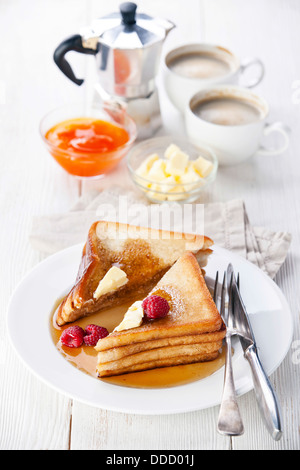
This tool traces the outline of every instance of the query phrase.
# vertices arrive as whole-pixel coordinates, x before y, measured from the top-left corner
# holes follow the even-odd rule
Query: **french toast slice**
[[[109,377],[116,375],[120,375],[128,373],[137,372],[165,367],[203,362],[211,361],[217,358],[219,354],[218,349],[217,351],[195,355],[178,356],[174,358],[167,358],[155,361],[143,363],[135,364],[124,368],[120,368],[116,371],[109,368],[109,365],[106,369],[106,364],[98,365],[97,372],[98,370],[98,376],[102,378]]]
[[[56,315],[56,322],[60,326],[96,312],[122,303],[133,295],[141,295],[148,293],[151,289],[184,252],[192,251],[199,261],[200,266],[204,267],[211,252],[210,247],[213,243],[210,238],[200,235],[188,234],[158,230],[113,222],[100,221],[94,223],[89,230],[87,241],[83,249],[81,261],[75,283],[58,308]],[[126,273],[128,282],[118,289],[95,298],[94,294],[100,282],[112,266],[116,266]]]
[[[160,367],[162,363],[167,364],[169,367],[175,364],[188,363],[193,362],[195,358],[201,358],[202,362],[204,358],[211,357],[216,357],[222,345],[222,341],[217,342],[203,343],[165,347],[155,349],[142,352],[113,361],[107,362],[105,363],[99,362],[97,366],[97,372],[99,376],[120,375],[120,371],[125,371],[142,370]]]
[[[167,316],[161,319],[151,320],[144,319],[141,326],[127,330],[115,331],[97,342],[98,359],[97,372],[100,377],[153,368],[178,364],[208,360],[217,356],[226,332],[225,326],[207,287],[200,267],[195,256],[188,252],[181,256],[162,278],[152,290],[149,295],[158,295],[166,298],[170,306],[170,310]],[[124,354],[124,347],[126,347],[126,354]]]
[[[188,345],[217,342],[222,342],[225,334],[225,326],[218,331],[211,333],[196,334],[194,335],[178,336],[153,340],[146,341],[113,348],[101,351],[98,358],[104,363],[118,360],[127,356],[155,349],[173,346],[184,345]],[[99,348],[95,347],[96,351],[100,351],[100,341],[99,343]]]
[[[166,317],[158,320],[153,321],[145,320],[141,326],[127,330],[119,331],[114,331],[107,336],[99,341],[96,347],[98,351],[101,351],[116,347],[133,344],[141,342],[174,337],[180,337],[190,335],[198,335],[204,333],[210,333],[220,331],[224,326],[223,322],[207,287],[201,270],[198,264],[195,256],[191,253],[187,252],[178,259],[151,291],[149,295],[158,295],[166,298],[170,306],[170,311]]]

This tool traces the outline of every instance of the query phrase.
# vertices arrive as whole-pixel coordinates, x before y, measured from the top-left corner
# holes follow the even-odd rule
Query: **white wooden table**
[[[296,0],[144,0],[138,2],[141,11],[168,17],[178,25],[166,43],[166,48],[181,42],[203,40],[225,45],[241,57],[258,56],[264,61],[266,68],[265,80],[257,89],[271,103],[271,119],[285,121],[292,129],[290,148],[284,155],[270,158],[255,157],[244,165],[220,170],[212,200],[217,201],[239,197],[244,199],[252,223],[276,230],[288,230],[294,236],[290,253],[276,280],[288,299],[295,319],[295,336],[291,349],[283,363],[271,378],[282,405],[284,428],[284,436],[279,443],[273,442],[266,431],[259,414],[253,391],[239,399],[245,426],[245,435],[232,439],[220,436],[216,431],[218,408],[180,415],[146,417],[103,411],[71,400],[46,386],[23,366],[8,343],[6,331],[6,313],[9,300],[15,286],[42,257],[31,248],[28,239],[32,216],[66,211],[75,203],[79,194],[90,190],[96,184],[85,183],[81,186],[58,167],[44,148],[38,133],[39,120],[45,112],[59,105],[88,97],[90,92],[89,81],[93,67],[93,57],[70,57],[78,72],[87,77],[87,84],[81,88],[76,87],[59,72],[52,59],[53,50],[63,38],[78,31],[92,19],[118,8],[119,1],[79,0],[0,0],[0,147],[1,151],[0,192],[1,221],[0,238],[1,255],[0,300],[0,449],[111,449],[115,450],[148,449],[164,450],[227,449],[300,449],[299,425],[300,399],[299,375],[300,371],[299,288],[300,266],[300,154],[300,108],[297,93],[300,77],[299,44],[300,3]],[[161,99],[166,130],[172,132],[183,131],[179,115],[167,100],[159,78]],[[100,189],[113,181],[122,182],[119,176],[125,171],[122,165],[111,177],[97,184]]]

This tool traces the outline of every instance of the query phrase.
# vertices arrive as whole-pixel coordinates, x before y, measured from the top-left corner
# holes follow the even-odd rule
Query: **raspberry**
[[[97,325],[91,324],[87,326],[85,330],[85,334],[83,338],[85,345],[90,346],[96,346],[97,343],[99,339],[106,337],[109,333],[107,329]]]
[[[64,330],[61,336],[61,343],[65,346],[67,346],[71,348],[75,348],[80,347],[83,343],[84,334],[84,330],[79,326],[78,325],[74,325],[74,326],[69,327]]]
[[[154,319],[161,318],[165,317],[168,313],[170,309],[170,307],[168,301],[164,298],[157,295],[150,295],[143,301],[142,306],[144,311],[146,315],[149,319]]]

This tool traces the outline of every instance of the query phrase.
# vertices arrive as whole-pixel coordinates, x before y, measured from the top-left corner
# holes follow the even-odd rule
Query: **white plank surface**
[[[274,443],[265,432],[252,391],[240,399],[245,426],[245,436],[232,439],[221,437],[215,430],[218,408],[180,415],[159,417],[132,416],[98,410],[69,399],[53,391],[28,372],[16,357],[6,340],[5,317],[9,299],[17,283],[42,258],[29,246],[28,239],[32,215],[67,211],[76,200],[79,190],[77,182],[63,173],[53,162],[42,145],[38,132],[39,120],[45,112],[60,104],[89,97],[93,64],[91,58],[71,56],[79,74],[88,75],[86,87],[79,88],[69,82],[58,70],[52,60],[53,50],[63,38],[76,32],[93,18],[118,8],[118,1],[36,0],[13,0],[9,2],[1,0],[0,5],[0,86],[5,89],[5,102],[0,104],[0,147],[1,151],[0,194],[1,223],[0,238],[1,253],[0,280],[0,381],[0,449],[275,449],[299,449],[299,362],[293,348],[282,365],[271,377],[283,407],[284,437],[279,443]],[[219,172],[218,181],[211,199],[216,201],[240,197],[244,199],[252,223],[278,230],[289,230],[293,236],[291,251],[276,280],[287,297],[295,317],[295,342],[300,336],[299,326],[300,226],[300,185],[299,136],[300,104],[293,103],[293,83],[300,79],[300,66],[298,58],[300,7],[298,0],[202,0],[144,0],[139,2],[140,9],[150,13],[168,17],[179,26],[169,38],[166,47],[183,42],[206,40],[229,47],[241,57],[258,56],[266,63],[266,77],[257,90],[267,98],[271,106],[270,120],[284,120],[292,129],[290,149],[283,155],[269,158],[255,157],[245,164]],[[166,98],[160,77],[160,92],[166,129],[174,132],[183,131],[180,117]],[[122,167],[99,185],[99,189],[118,182]],[[82,191],[90,191],[96,184],[83,184]]]

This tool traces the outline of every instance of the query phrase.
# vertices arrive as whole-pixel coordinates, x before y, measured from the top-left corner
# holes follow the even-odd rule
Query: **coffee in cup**
[[[284,152],[288,146],[289,142],[288,128],[280,122],[269,124],[265,123],[269,113],[268,103],[261,97],[246,88],[228,85],[221,85],[208,88],[197,93],[190,100],[185,113],[185,122],[187,135],[193,144],[205,144],[214,150],[221,165],[228,165],[238,163],[245,160],[256,153],[263,155],[275,155]],[[267,148],[263,147],[261,142],[264,135],[268,135],[274,132],[279,133],[283,138],[283,143],[281,147]]]
[[[208,87],[223,84],[239,84],[242,76],[250,67],[254,66],[258,67],[259,71],[258,76],[245,86],[251,88],[257,85],[262,79],[264,75],[264,65],[259,59],[255,58],[248,59],[241,62],[236,55],[224,47],[203,43],[197,43],[193,44],[187,44],[169,51],[165,58],[163,68],[165,89],[170,100],[177,109],[183,113],[188,105],[190,98],[197,92]]]
[[[225,54],[201,51],[196,51],[176,56],[170,59],[167,64],[170,70],[183,77],[195,79],[211,79],[228,75],[234,68],[234,62],[229,60],[229,59]]]
[[[235,126],[244,125],[256,122],[263,118],[263,111],[251,102],[245,99],[233,97],[229,96],[224,96],[214,97],[210,99],[203,100],[195,104],[192,109],[194,114],[201,119],[214,124],[225,126]]]

